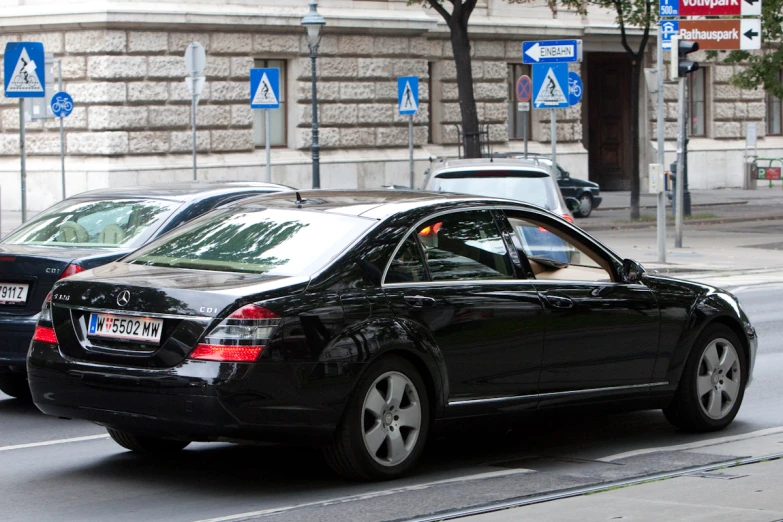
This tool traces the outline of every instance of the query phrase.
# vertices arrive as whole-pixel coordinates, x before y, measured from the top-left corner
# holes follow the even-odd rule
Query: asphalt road
[[[726,431],[709,435],[683,435],[668,425],[660,412],[601,415],[574,412],[543,415],[521,420],[510,428],[472,424],[431,443],[421,470],[415,477],[383,484],[355,484],[335,478],[314,449],[220,444],[194,444],[180,454],[164,460],[143,459],[126,452],[105,437],[103,429],[84,422],[45,417],[33,407],[0,395],[0,521],[60,520],[101,521],[147,520],[192,521],[258,511],[254,517],[288,520],[333,519],[354,520],[394,520],[519,493],[521,489],[543,492],[573,480],[575,485],[588,484],[612,474],[627,474],[693,464],[664,449],[668,446],[783,427],[783,381],[779,377],[783,371],[783,324],[777,318],[782,287],[760,286],[737,291],[760,335],[760,348],[753,385],[748,390],[738,418]],[[594,459],[652,447],[665,452],[627,462],[622,470]],[[532,469],[563,474],[528,472]],[[276,515],[265,510],[284,509]]]

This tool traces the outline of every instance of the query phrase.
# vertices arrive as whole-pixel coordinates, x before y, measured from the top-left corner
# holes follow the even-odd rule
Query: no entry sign
[[[679,36],[681,40],[693,41],[698,42],[700,50],[748,50],[761,49],[761,28],[759,19],[746,19],[722,20],[714,19],[712,20],[679,20]]]

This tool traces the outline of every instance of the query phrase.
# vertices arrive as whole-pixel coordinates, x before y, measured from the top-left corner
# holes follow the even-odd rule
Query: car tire
[[[337,473],[352,480],[386,480],[401,477],[413,469],[419,459],[425,445],[429,429],[430,417],[429,399],[424,382],[415,367],[406,360],[396,356],[387,356],[374,363],[362,376],[349,400],[340,423],[332,439],[323,449],[326,461]]]
[[[593,208],[593,204],[592,195],[584,193],[578,197],[579,205],[579,210],[575,214],[576,217],[585,218],[589,217]]]
[[[26,373],[7,371],[0,371],[0,390],[7,395],[18,399],[27,401],[31,399],[31,394]]]
[[[721,324],[714,324],[709,326],[700,334],[689,355],[677,390],[671,403],[663,410],[667,420],[679,429],[697,432],[717,431],[729,425],[737,414],[742,402],[747,375],[745,348],[732,330]]]
[[[180,451],[190,444],[190,441],[186,441],[143,436],[126,431],[107,428],[108,433],[113,440],[122,447],[134,452],[146,454],[165,454]]]

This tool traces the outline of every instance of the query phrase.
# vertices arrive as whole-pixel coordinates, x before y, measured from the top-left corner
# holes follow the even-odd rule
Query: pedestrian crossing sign
[[[568,63],[550,63],[548,64],[535,64],[532,66],[533,80],[533,108],[540,109],[568,108],[570,106],[568,94]]]
[[[6,45],[4,57],[4,81],[5,97],[10,98],[45,98],[45,61],[43,44],[39,42],[10,42]]]
[[[406,77],[398,77],[398,103],[399,113],[402,115],[414,115],[418,110],[419,104],[418,81],[418,76],[410,76]]]
[[[250,105],[252,109],[277,109],[280,105],[280,70],[277,68],[254,68],[250,70]]]

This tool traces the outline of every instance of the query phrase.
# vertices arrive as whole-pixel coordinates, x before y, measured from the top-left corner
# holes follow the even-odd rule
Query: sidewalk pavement
[[[781,455],[783,439],[783,429],[768,429],[766,434],[752,434],[736,437],[725,437],[694,446],[679,447],[683,451],[726,456],[726,461],[737,461],[745,457],[761,459],[756,463],[688,474],[673,478],[645,482],[642,476],[638,485],[608,489],[599,492],[462,518],[468,522],[554,521],[561,522],[592,522],[618,520],[633,522],[689,521],[694,522],[721,520],[756,522],[773,522],[783,520],[783,498],[780,493],[783,482],[783,459]],[[655,448],[648,451],[653,451],[679,448]],[[769,461],[763,457],[776,456]]]

